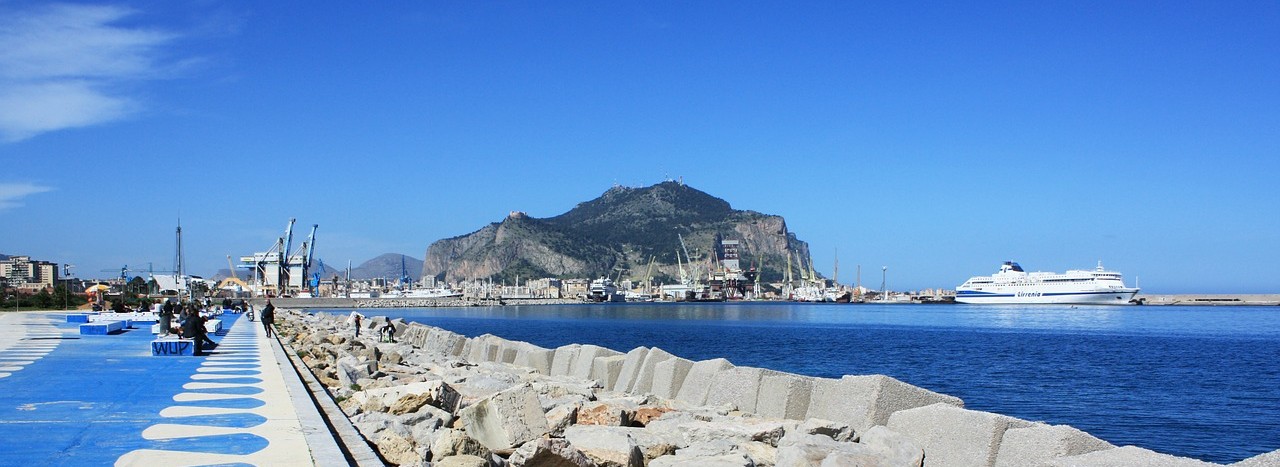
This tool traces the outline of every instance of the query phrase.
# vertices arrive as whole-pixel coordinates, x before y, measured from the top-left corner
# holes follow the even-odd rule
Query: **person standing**
[[[361,325],[361,315],[357,313],[353,313],[351,318],[354,326],[354,335],[358,339]]]
[[[161,307],[159,316],[160,334],[163,336],[168,336],[171,331],[172,322],[174,315],[174,307],[171,300],[166,300]]]
[[[272,326],[274,322],[274,307],[269,298],[266,305],[261,312],[261,318],[267,337],[269,338],[273,336]]]

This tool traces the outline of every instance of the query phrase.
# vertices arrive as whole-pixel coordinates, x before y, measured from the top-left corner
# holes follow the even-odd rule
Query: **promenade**
[[[278,344],[265,336],[261,324],[231,314],[223,315],[224,330],[210,337],[220,344],[206,357],[152,357],[150,322],[114,335],[79,335],[78,323],[67,323],[63,312],[0,313],[0,465],[196,465],[225,464],[286,466],[347,465],[347,461],[312,403],[310,396]]]

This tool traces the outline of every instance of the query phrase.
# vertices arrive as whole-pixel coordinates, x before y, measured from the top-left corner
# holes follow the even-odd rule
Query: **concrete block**
[[[1063,457],[1073,456],[1116,447],[1111,444],[1070,426],[1037,424],[1029,427],[1008,429],[1003,436],[995,463],[996,467],[1014,467],[1030,465],[1038,465],[1048,460]]]
[[[1126,446],[1117,448],[1102,450],[1079,455],[1059,458],[1046,461],[1042,466],[1053,467],[1103,467],[1126,466],[1161,467],[1208,467],[1221,465],[1188,458],[1180,457],[1159,453],[1134,446]]]
[[[88,323],[90,314],[78,313],[72,313],[66,315],[66,323]]]
[[[598,357],[592,361],[590,379],[598,382],[601,387],[607,388],[615,385],[627,357],[624,355],[612,355],[614,356]]]
[[[735,367],[728,360],[720,358],[695,362],[690,368],[675,398],[686,403],[698,406],[705,404],[713,379],[717,373]]]
[[[190,339],[159,339],[151,341],[152,356],[190,356],[194,354],[194,342]]]
[[[510,342],[505,339],[489,334],[466,339],[463,350],[462,357],[471,363],[492,362],[498,361],[500,357],[500,347],[505,342]]]
[[[757,400],[762,380],[765,376],[776,376],[784,374],[778,371],[749,367],[731,367],[717,373],[712,377],[705,404],[716,406],[728,403],[740,410],[746,412],[756,412]]]
[[[1231,467],[1269,467],[1280,466],[1280,449],[1257,455],[1240,461],[1231,465]]]
[[[437,328],[430,330],[424,342],[423,350],[434,354],[448,356],[462,356],[462,351],[467,339],[465,336],[442,329]]]
[[[407,322],[402,318],[396,318],[391,321],[395,329],[393,336],[397,341],[401,340],[402,336],[404,336],[406,332],[409,328]]]
[[[968,410],[944,403],[893,412],[889,419],[888,428],[909,438],[915,444],[924,450],[929,467],[993,467],[1005,432],[1011,428],[1030,427],[1033,423],[1006,416],[987,412]]]
[[[210,319],[205,322],[205,328],[207,333],[216,333],[222,330],[222,319]]]
[[[845,376],[840,379],[815,378],[806,418],[816,418],[836,421],[848,424],[860,432],[873,426],[886,424],[891,414],[897,411],[939,403],[960,406],[964,405],[960,399],[906,384],[896,379],[883,375]]]
[[[648,347],[638,347],[626,353],[626,358],[614,385],[605,388],[609,390],[621,392],[627,392],[629,387],[634,383],[639,374],[643,362],[649,351]]]
[[[525,343],[525,347],[520,348],[517,352],[512,364],[518,366],[531,368],[543,375],[550,375],[555,352],[554,350],[546,349],[530,344]]]
[[[461,410],[459,416],[468,435],[479,441],[491,450],[509,450],[548,433],[549,429],[536,392],[526,384],[499,392]]]
[[[645,394],[650,393],[653,389],[653,384],[654,370],[657,364],[675,357],[675,356],[659,348],[656,347],[649,350],[644,359],[634,382],[629,383],[625,389],[618,390],[635,394]]]
[[[761,382],[754,412],[762,416],[798,420],[806,419],[815,378],[804,376],[783,373],[774,375],[764,375]]]
[[[674,356],[655,364],[652,374],[652,386],[649,392],[656,396],[668,399],[675,399],[677,394],[681,390],[688,373],[694,364],[692,361]]]
[[[122,332],[125,327],[124,321],[103,321],[99,322],[79,324],[79,334],[84,335],[105,335]]]
[[[579,344],[571,344],[558,347],[554,350],[551,372],[551,376],[567,376],[571,375],[572,369],[582,346]]]
[[[577,379],[586,380],[592,378],[593,367],[596,357],[607,357],[621,355],[621,353],[607,348],[589,344],[587,345],[582,345],[574,362],[570,370],[570,375]]]

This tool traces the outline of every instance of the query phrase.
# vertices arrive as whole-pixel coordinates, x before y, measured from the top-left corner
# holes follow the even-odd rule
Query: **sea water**
[[[428,324],[470,336],[488,333],[549,348],[573,343],[594,344],[624,352],[638,346],[657,347],[690,360],[724,357],[739,366],[752,366],[820,377],[885,374],[920,387],[962,398],[967,408],[1049,423],[1070,425],[1117,445],[1134,445],[1164,453],[1226,463],[1280,448],[1280,307],[872,305],[728,303],[724,304],[621,304],[471,308],[392,309],[369,312]]]

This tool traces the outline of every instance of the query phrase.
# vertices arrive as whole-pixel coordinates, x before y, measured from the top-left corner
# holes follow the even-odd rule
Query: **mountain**
[[[564,214],[548,218],[534,218],[518,212],[469,234],[437,241],[428,246],[421,274],[449,281],[490,278],[507,280],[549,277],[574,278],[592,278],[605,275],[642,280],[648,272],[651,257],[655,279],[671,282],[678,276],[677,251],[683,252],[680,240],[681,235],[695,263],[704,267],[722,239],[740,240],[741,265],[763,264],[763,281],[777,280],[783,277],[788,255],[793,257],[793,271],[809,270],[809,246],[787,230],[785,220],[779,216],[733,209],[728,202],[683,184],[669,181],[643,188],[613,187],[596,199],[581,203]],[[679,262],[688,261],[681,252]]]
[[[421,277],[420,273],[423,269],[423,261],[406,255],[391,253],[386,253],[362,263],[351,270],[351,278],[355,280],[364,280],[376,278],[399,279],[404,270],[412,281],[416,281]],[[335,274],[341,275],[345,273],[340,269],[331,269],[324,274],[326,278],[331,277]],[[331,264],[326,267],[332,268]]]

